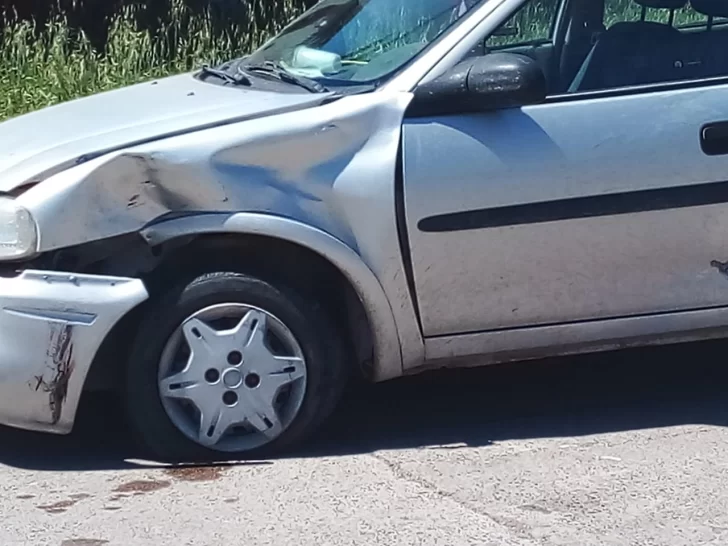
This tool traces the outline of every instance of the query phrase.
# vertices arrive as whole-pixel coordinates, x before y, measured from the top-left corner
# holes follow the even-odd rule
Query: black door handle
[[[700,135],[701,150],[708,156],[724,155],[728,155],[728,121],[709,123],[701,128]]]

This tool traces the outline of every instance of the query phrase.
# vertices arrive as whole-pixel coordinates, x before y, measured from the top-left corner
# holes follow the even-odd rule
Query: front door
[[[705,125],[728,120],[728,84],[725,79],[708,82],[695,79],[670,87],[659,81],[652,87],[626,87],[604,93],[555,96],[545,104],[485,113],[406,119],[403,131],[404,200],[416,292],[425,337],[500,329],[641,315],[728,305],[728,278],[715,267],[728,258],[728,139],[701,144]],[[728,50],[727,30],[724,50]]]

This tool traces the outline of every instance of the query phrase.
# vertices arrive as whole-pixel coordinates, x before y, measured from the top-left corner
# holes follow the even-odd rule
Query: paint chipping
[[[67,397],[69,381],[74,369],[73,350],[73,326],[69,324],[55,325],[51,329],[48,354],[52,374],[49,380],[44,376],[35,376],[34,391],[42,390],[49,395],[49,406],[51,413],[51,424],[57,424],[60,420],[64,403]]]
[[[140,195],[138,194],[133,194],[129,199],[127,204],[127,208],[134,208],[140,205]]]
[[[717,260],[713,260],[712,262],[711,260],[711,267],[713,267],[717,269],[719,273],[723,275],[728,277],[728,262],[721,262]]]

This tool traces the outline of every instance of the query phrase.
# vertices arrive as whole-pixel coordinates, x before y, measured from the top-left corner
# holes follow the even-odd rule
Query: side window
[[[603,6],[592,0],[525,0],[523,5],[468,55],[480,55],[499,50],[506,50],[527,55],[537,61],[544,71],[551,96],[599,91],[649,92],[669,84],[696,82],[728,82],[728,0],[604,0]],[[562,29],[569,32],[557,32],[557,26]]]
[[[645,2],[645,4],[656,5],[657,7],[647,7],[633,0],[605,0],[605,6],[604,23],[607,28],[617,23],[624,22],[637,22],[643,20],[650,22],[665,23],[670,23],[670,3],[673,6],[681,4],[681,2]],[[706,26],[707,17],[697,11],[686,1],[682,6],[673,10],[672,23],[675,27],[683,27]],[[728,18],[714,18],[715,23],[726,23]],[[711,3],[717,4],[719,0],[715,0]],[[664,8],[659,7],[662,3]]]
[[[572,52],[583,55],[580,67],[569,87],[568,92],[582,92],[647,86],[728,77],[728,4],[725,0],[626,0],[606,0],[603,21],[605,30],[597,35],[588,52]]]
[[[536,45],[553,41],[558,12],[562,0],[533,0],[528,2],[493,33],[484,44],[489,51],[521,46]]]

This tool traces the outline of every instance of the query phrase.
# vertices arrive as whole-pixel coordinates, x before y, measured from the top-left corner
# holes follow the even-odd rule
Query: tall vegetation
[[[0,120],[56,103],[157,77],[186,71],[205,63],[213,64],[242,55],[258,45],[284,24],[317,0],[145,0],[35,0],[3,0],[6,7],[24,8],[20,11],[6,11],[0,22]],[[491,38],[491,46],[548,38],[560,0],[533,0],[508,23],[518,31],[514,34]],[[639,20],[642,9],[632,0],[606,0],[605,24],[609,25],[621,21]],[[705,19],[688,8],[675,13],[674,24],[687,24]],[[667,10],[648,10],[647,20],[667,21]],[[36,13],[29,9],[36,5]],[[37,6],[46,6],[38,12]],[[398,17],[395,9],[391,16]]]
[[[161,76],[187,71],[204,63],[215,63],[241,55],[258,45],[289,20],[300,12],[304,3],[300,0],[276,0],[276,17],[267,20],[254,9],[272,2],[268,0],[240,0],[241,5],[247,2],[250,16],[226,19],[221,27],[220,16],[210,7],[196,9],[184,0],[169,0],[170,6],[164,17],[150,24],[140,11],[146,9],[144,4],[128,5],[109,16],[104,42],[100,47],[81,26],[71,22],[65,12],[58,10],[43,22],[28,19],[8,18],[0,36],[0,120],[60,102]]]

